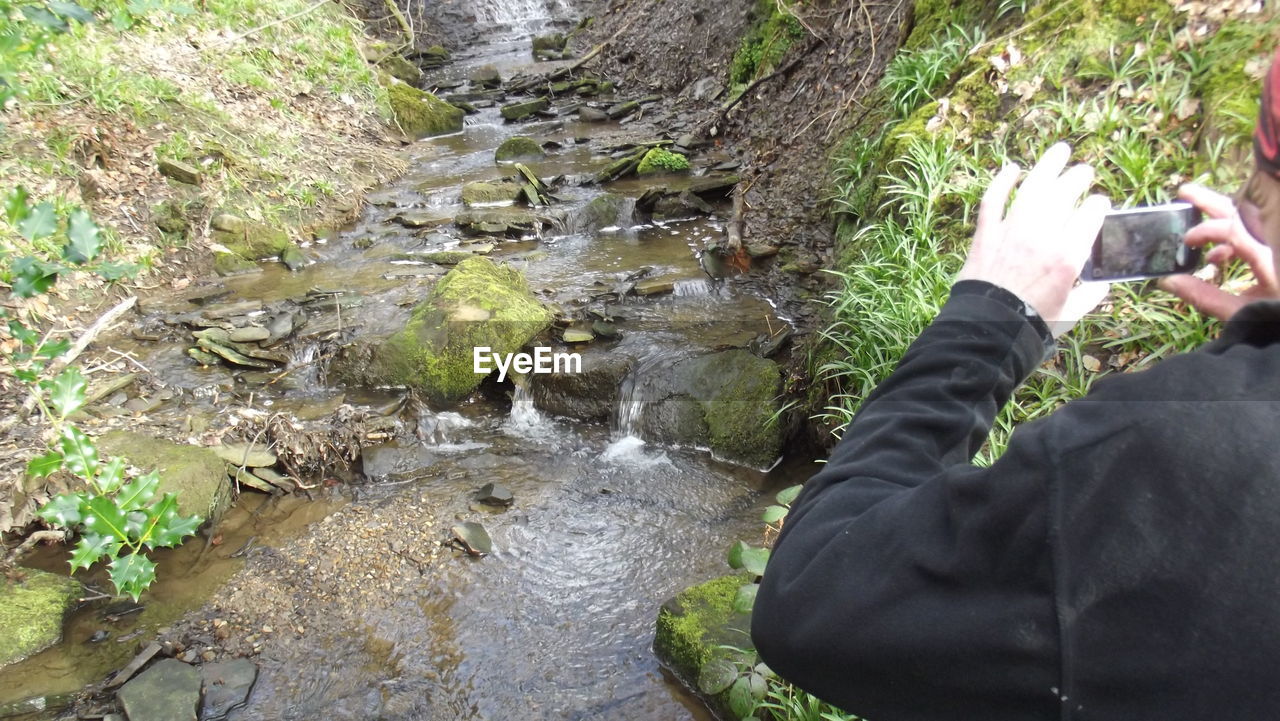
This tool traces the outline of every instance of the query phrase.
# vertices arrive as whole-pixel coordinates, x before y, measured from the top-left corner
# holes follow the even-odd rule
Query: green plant
[[[21,92],[16,75],[25,59],[37,55],[53,36],[69,32],[73,23],[90,23],[94,21],[93,14],[77,3],[64,0],[25,2],[18,0],[0,0],[0,108]]]
[[[752,609],[758,588],[758,578],[763,576],[770,553],[768,547],[758,547],[739,541],[732,546],[728,553],[727,560],[730,567],[736,570],[745,570],[754,577],[753,581],[740,587],[734,601],[734,610],[747,614]],[[802,490],[802,486],[795,485],[778,492],[775,497],[777,504],[767,507],[762,515],[762,520],[766,525],[766,535],[779,531],[792,503]]]
[[[898,118],[905,118],[915,109],[928,100],[935,99],[934,94],[959,66],[968,54],[970,49],[981,42],[983,36],[979,30],[971,34],[954,25],[936,42],[922,48],[901,50],[886,67],[881,83],[882,88],[887,91]]]
[[[45,452],[28,462],[27,475],[36,480],[62,471],[77,479],[86,489],[57,495],[37,512],[48,523],[81,533],[70,560],[71,569],[88,568],[101,559],[109,559],[110,578],[118,593],[137,598],[155,579],[155,563],[145,556],[145,550],[176,545],[194,533],[202,520],[197,516],[179,516],[176,495],[168,492],[157,501],[158,473],[128,474],[123,459],[101,459],[93,441],[70,421],[85,404],[87,383],[78,367],[57,363],[70,348],[69,340],[52,340],[49,333],[41,334],[6,310],[7,330],[14,341],[2,355],[7,371],[26,388],[33,404],[49,425],[51,441]],[[54,260],[33,255],[18,256],[9,249],[0,258],[0,275],[17,298],[31,298],[49,292],[59,276],[77,270],[118,278],[128,273],[131,267],[97,262],[103,243],[100,230],[86,211],[78,209],[61,212],[49,201],[32,204],[26,190],[19,187],[5,198],[4,213],[10,227],[33,246],[52,245],[58,249]]]
[[[680,172],[688,170],[690,166],[687,157],[681,154],[655,147],[647,152],[638,166],[636,172],[641,175],[652,172]]]

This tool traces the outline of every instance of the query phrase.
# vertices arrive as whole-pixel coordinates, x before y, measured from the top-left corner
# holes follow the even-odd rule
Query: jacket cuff
[[[1010,291],[988,282],[979,280],[962,280],[953,285],[949,300],[938,317],[950,320],[974,320],[998,323],[1013,341],[1021,377],[1025,377],[1036,367],[1052,356],[1056,349],[1055,340],[1047,324],[1034,308]]]

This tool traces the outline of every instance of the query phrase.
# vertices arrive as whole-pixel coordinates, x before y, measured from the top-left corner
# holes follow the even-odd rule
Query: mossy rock
[[[179,444],[130,431],[119,430],[106,433],[97,439],[98,450],[105,456],[121,456],[130,464],[146,470],[155,469],[160,475],[159,494],[176,493],[180,511],[184,515],[197,514],[206,521],[216,521],[230,505],[231,493],[224,462],[209,449]]]
[[[648,402],[639,424],[646,437],[661,442],[708,447],[719,458],[757,468],[770,467],[780,455],[784,430],[776,418],[781,392],[781,376],[778,364],[743,350],[729,350],[705,355],[683,358],[671,364],[668,372],[646,375],[639,379],[640,391]]]
[[[407,84],[416,85],[423,77],[422,70],[402,56],[393,54],[380,61],[379,66],[393,77]]]
[[[637,174],[642,175],[665,172],[685,172],[689,170],[689,161],[685,155],[656,147],[647,152],[636,169]]]
[[[505,120],[510,121],[517,121],[526,119],[541,111],[547,110],[550,106],[550,100],[546,97],[541,97],[530,101],[515,103],[504,106],[500,108],[500,113]]]
[[[495,160],[498,162],[532,160],[540,159],[545,156],[545,152],[539,143],[531,138],[520,136],[514,136],[504,141],[495,152]]]
[[[750,637],[750,615],[734,611],[733,604],[739,588],[752,580],[745,574],[735,574],[719,578],[688,588],[663,604],[658,613],[654,644],[654,651],[660,662],[673,672],[686,686],[703,697],[720,718],[730,718],[727,690],[712,680],[729,668],[735,669],[740,662],[750,663],[755,656]]]
[[[388,95],[394,117],[397,123],[407,136],[417,139],[459,132],[463,129],[464,111],[438,98],[434,95],[417,89],[403,83],[392,81],[388,87]]]
[[[382,342],[368,347],[346,349],[334,362],[330,372],[340,380],[371,385],[405,385],[419,390],[436,402],[449,403],[460,400],[477,388],[485,376],[474,372],[474,348],[487,347],[499,354],[515,353],[549,325],[553,314],[531,294],[520,271],[479,256],[465,259],[441,279],[427,299],[415,307],[406,326]]]
[[[79,583],[70,578],[38,570],[21,569],[22,581],[14,582],[0,575],[0,623],[5,639],[0,645],[0,667],[20,661],[61,641],[64,616],[76,603],[82,589]]]
[[[224,252],[213,252],[213,263],[214,271],[220,276],[231,276],[255,271],[259,269],[258,264],[234,253]]]
[[[461,198],[464,204],[469,207],[486,205],[509,204],[513,203],[520,198],[523,191],[520,185],[509,182],[490,183],[486,182],[473,182],[465,184],[461,191]]]
[[[283,229],[256,223],[243,223],[242,230],[235,232],[213,228],[211,235],[211,239],[231,252],[247,260],[262,260],[279,258],[284,252],[295,245]]]

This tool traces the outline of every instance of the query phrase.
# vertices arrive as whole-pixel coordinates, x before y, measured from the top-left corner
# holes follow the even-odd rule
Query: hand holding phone
[[[1201,210],[1189,203],[1170,204],[1119,210],[1108,213],[1093,246],[1090,258],[1081,273],[1081,280],[1086,282],[1139,280],[1193,272],[1199,267],[1202,254],[1200,248],[1187,245],[1184,241],[1189,230],[1201,222]]]

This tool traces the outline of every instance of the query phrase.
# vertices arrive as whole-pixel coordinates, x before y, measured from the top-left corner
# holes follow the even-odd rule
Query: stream
[[[787,461],[766,472],[722,462],[703,449],[646,441],[638,423],[645,406],[643,374],[660,373],[670,358],[720,349],[787,325],[766,299],[711,276],[700,256],[705,241],[723,236],[726,207],[710,217],[573,234],[551,228],[539,239],[499,243],[489,257],[518,267],[542,299],[568,307],[641,269],[675,286],[669,295],[618,298],[623,336],[591,347],[590,353],[624,354],[637,361],[606,424],[567,420],[538,410],[525,386],[493,385],[455,408],[400,403],[401,391],[334,388],[313,360],[320,345],[295,345],[288,381],[252,389],[227,367],[200,368],[183,354],[190,342],[121,341],[164,384],[183,391],[184,402],[154,411],[175,423],[224,410],[229,396],[265,411],[315,416],[344,403],[361,410],[396,408],[397,439],[363,450],[363,483],[316,489],[313,501],[245,492],[220,526],[221,544],[203,553],[201,537],[160,557],[160,580],[143,598],[146,609],[113,622],[95,605],[70,618],[63,644],[0,672],[0,705],[31,694],[74,691],[124,664],[138,648],[128,634],[181,624],[197,637],[230,628],[229,650],[251,654],[261,671],[248,705],[231,719],[707,719],[708,711],[661,668],[651,649],[658,606],[684,588],[728,572],[724,553],[737,539],[759,540],[769,491],[805,480],[813,466]],[[447,224],[423,232],[395,221],[406,209],[449,219],[463,210],[458,191],[465,182],[497,180],[511,171],[494,163],[493,150],[512,134],[554,143],[545,160],[527,163],[540,177],[591,175],[612,161],[602,148],[656,136],[643,120],[582,124],[576,114],[505,124],[496,106],[468,116],[463,133],[417,141],[406,149],[409,171],[371,194],[359,220],[305,250],[313,262],[296,274],[272,263],[259,272],[218,280],[232,293],[218,302],[279,301],[319,288],[358,292],[362,304],[310,325],[307,332],[385,333],[400,326],[439,273],[391,259],[396,253],[457,248]],[[487,5],[478,16],[507,29],[460,53],[425,84],[458,82],[479,66],[494,65],[506,77],[547,67],[530,62],[530,35],[551,23],[542,3],[516,3],[504,11]],[[478,559],[442,545],[458,521],[481,521],[493,539],[494,552]],[[556,189],[557,205],[571,213],[605,189],[568,183]],[[515,494],[511,507],[494,509],[475,502],[477,488],[495,481]],[[28,564],[66,572],[63,554],[41,551]],[[611,183],[608,191],[636,198],[647,185],[635,179]],[[190,310],[178,297],[145,304],[144,313]],[[729,159],[698,155],[694,171]],[[86,640],[104,627],[114,636],[101,644]]]

